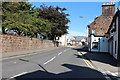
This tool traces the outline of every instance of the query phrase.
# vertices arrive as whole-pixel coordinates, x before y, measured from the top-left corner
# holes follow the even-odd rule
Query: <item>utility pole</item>
[[[88,23],[86,26],[86,35],[87,39],[90,39],[90,44],[88,44],[88,47],[90,50],[91,53],[91,35],[89,38],[88,33],[88,28],[87,27]],[[90,22],[88,18],[83,16],[78,16],[81,18],[85,18],[88,19],[84,21],[91,23],[91,20]],[[88,41],[88,43],[89,43],[89,42]]]

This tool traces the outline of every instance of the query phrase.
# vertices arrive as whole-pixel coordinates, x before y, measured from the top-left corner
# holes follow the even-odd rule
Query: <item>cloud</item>
[[[86,36],[85,31],[84,33],[80,32],[72,31],[67,32],[69,33],[68,36]]]

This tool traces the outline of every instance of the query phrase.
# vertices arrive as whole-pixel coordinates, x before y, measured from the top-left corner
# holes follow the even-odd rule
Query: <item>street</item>
[[[101,72],[96,69],[90,62],[81,55],[82,54],[75,49],[77,48],[63,47],[65,48],[60,48],[46,52],[41,53],[37,52],[36,54],[17,57],[8,58],[4,60],[2,60],[2,75],[4,79],[7,78],[8,80],[11,79],[15,78],[15,80],[20,79],[27,79],[29,80],[33,78],[38,78],[36,79],[43,78],[41,79],[46,78],[69,78],[67,79],[74,78],[78,79],[81,78],[83,80],[87,79],[96,80],[112,80],[114,79],[110,79],[109,76],[105,75]]]

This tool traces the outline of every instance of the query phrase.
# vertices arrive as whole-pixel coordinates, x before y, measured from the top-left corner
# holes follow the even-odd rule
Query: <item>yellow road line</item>
[[[87,60],[84,60],[89,64],[90,68],[93,68],[94,70],[94,66]]]
[[[84,56],[79,52],[77,53],[83,57],[83,61],[86,63],[88,67],[92,68],[96,69],[95,68],[90,62],[90,61],[84,59]]]
[[[91,68],[91,67],[83,58],[83,60],[87,65],[87,66]]]

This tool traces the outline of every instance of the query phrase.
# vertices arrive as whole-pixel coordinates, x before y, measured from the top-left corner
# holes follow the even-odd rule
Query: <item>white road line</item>
[[[53,58],[44,63],[44,65],[50,62],[56,58],[56,56],[53,57]]]
[[[10,77],[11,79],[17,77],[28,73],[29,72],[25,72],[18,74],[12,77]]]
[[[111,80],[111,78],[107,76],[104,77],[108,80]]]
[[[107,72],[101,72],[107,80],[111,80],[111,78],[105,73]]]
[[[117,72],[115,73],[110,72],[112,71],[107,71],[108,73],[114,76],[118,76],[118,73]]]
[[[57,54],[59,55],[63,53],[61,52],[59,53]]]
[[[101,73],[105,76],[108,75],[104,72]]]
[[[66,50],[63,51],[66,52]]]

